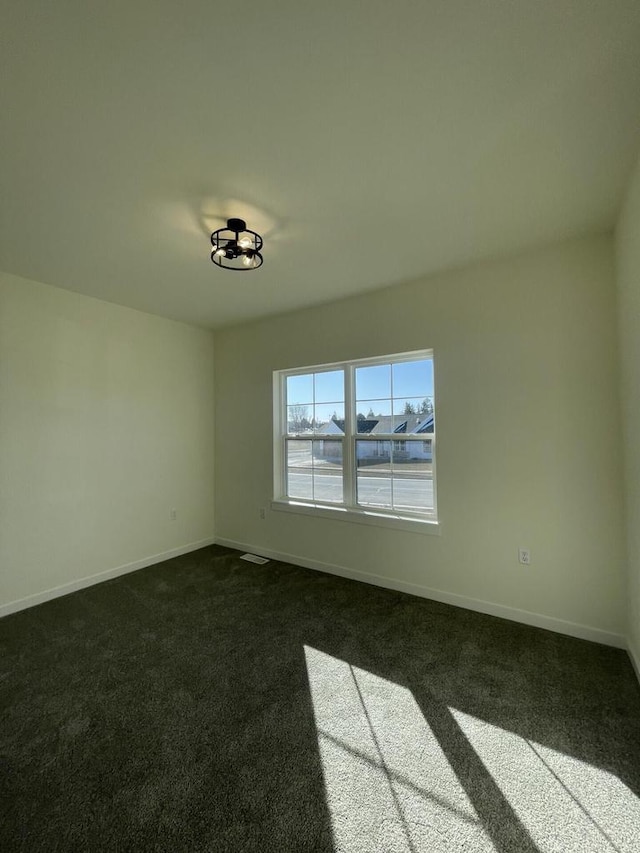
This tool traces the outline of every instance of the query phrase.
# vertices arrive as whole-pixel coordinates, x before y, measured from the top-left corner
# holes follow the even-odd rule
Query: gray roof
[[[391,434],[421,434],[434,432],[434,414],[423,414],[382,415],[372,418],[359,419],[357,431],[360,435]],[[337,419],[334,421],[330,421],[320,433],[324,433],[332,422],[343,434],[345,430],[345,419]]]

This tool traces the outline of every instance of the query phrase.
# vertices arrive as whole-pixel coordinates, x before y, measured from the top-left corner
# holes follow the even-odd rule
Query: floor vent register
[[[241,559],[256,564],[263,565],[269,562],[269,559],[250,553],[246,553],[239,558]]]

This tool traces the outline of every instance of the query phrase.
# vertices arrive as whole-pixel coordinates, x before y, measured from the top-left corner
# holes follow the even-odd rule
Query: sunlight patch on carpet
[[[637,853],[640,849],[640,801],[618,777],[606,771],[450,707],[451,713],[473,748],[542,853]]]
[[[343,853],[363,853],[367,851],[398,853],[446,853],[462,850],[478,853],[494,853],[495,849],[410,690],[306,645],[305,654],[327,797],[336,849]]]

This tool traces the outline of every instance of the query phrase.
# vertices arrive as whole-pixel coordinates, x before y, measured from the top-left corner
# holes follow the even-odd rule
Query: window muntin
[[[276,437],[279,448],[276,453],[275,500],[323,507],[339,507],[349,510],[419,520],[436,520],[435,467],[435,415],[433,357],[431,350],[333,365],[323,365],[295,371],[280,371],[276,375]]]

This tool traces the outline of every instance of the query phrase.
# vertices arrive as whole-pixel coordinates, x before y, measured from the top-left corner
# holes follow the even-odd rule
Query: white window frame
[[[434,362],[434,401],[435,397],[435,361],[432,349],[418,351],[275,371],[273,375],[273,398],[274,402],[273,421],[274,496],[271,505],[274,510],[394,528],[427,533],[439,533],[440,524],[437,513],[436,464],[436,430],[427,437],[431,441],[434,511],[424,512],[359,506],[356,502],[356,441],[398,441],[398,435],[392,432],[370,436],[365,433],[357,433],[357,420],[355,390],[355,372],[357,368],[429,359]],[[343,370],[345,385],[345,436],[295,436],[288,433],[286,382],[289,376]],[[327,438],[341,441],[343,449],[343,503],[332,503],[291,498],[286,495],[286,441],[291,440],[317,440]],[[425,442],[425,434],[403,434],[401,441]]]

